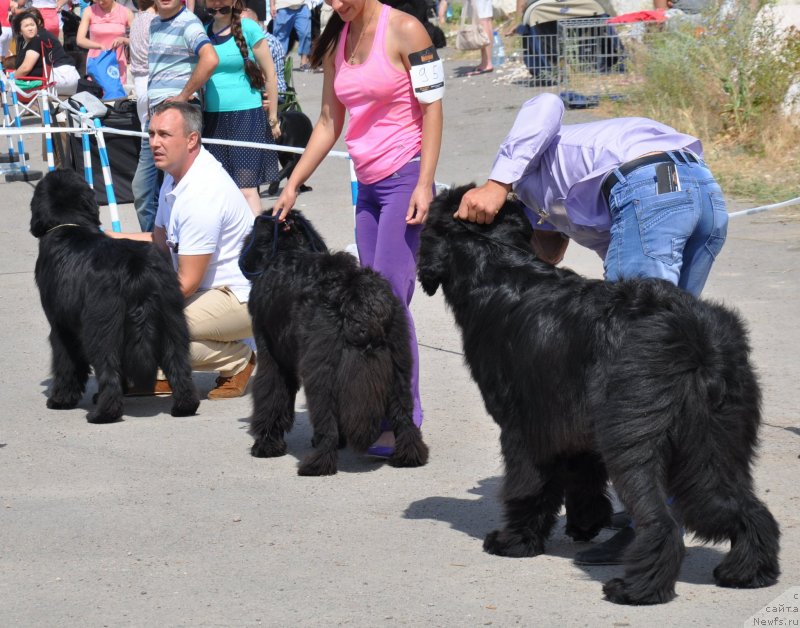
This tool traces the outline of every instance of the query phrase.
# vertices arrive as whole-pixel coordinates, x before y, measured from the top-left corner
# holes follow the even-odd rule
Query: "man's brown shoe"
[[[218,377],[216,381],[217,386],[208,393],[208,399],[213,400],[232,398],[239,397],[245,394],[249,381],[256,364],[256,356],[253,352],[250,359],[245,367],[241,372],[229,377]]]
[[[154,387],[145,389],[146,388],[138,388],[134,386],[128,386],[123,395],[130,397],[145,396],[172,396],[172,390],[167,380],[156,380]]]

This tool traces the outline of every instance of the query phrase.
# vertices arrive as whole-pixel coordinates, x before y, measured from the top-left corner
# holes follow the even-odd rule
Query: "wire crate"
[[[567,106],[585,104],[589,105],[601,97],[620,97],[621,88],[625,81],[626,57],[625,49],[615,27],[608,24],[607,18],[583,18],[558,21],[559,65],[559,89]]]
[[[539,87],[559,92],[567,105],[577,107],[594,105],[602,97],[619,98],[632,79],[629,73],[631,51],[641,44],[642,36],[639,32],[630,32],[629,25],[613,25],[608,23],[608,18],[574,18],[537,24],[527,29],[519,39],[521,46],[513,51],[512,58],[520,62],[513,82],[531,87]]]

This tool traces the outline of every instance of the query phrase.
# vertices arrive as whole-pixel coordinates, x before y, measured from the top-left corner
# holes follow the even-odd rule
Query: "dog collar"
[[[53,231],[62,227],[79,227],[80,225],[73,223],[63,223],[65,224],[60,224],[53,227],[52,227],[46,231],[45,235]]]

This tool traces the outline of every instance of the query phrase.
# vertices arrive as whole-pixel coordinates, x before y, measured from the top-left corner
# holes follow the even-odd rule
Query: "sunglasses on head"
[[[217,9],[211,8],[206,8],[207,13],[213,16],[217,14],[224,15],[231,13],[233,7],[228,6],[224,6]]]

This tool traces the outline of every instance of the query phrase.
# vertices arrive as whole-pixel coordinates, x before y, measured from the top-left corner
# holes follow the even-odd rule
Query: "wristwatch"
[[[279,120],[276,118],[272,118],[274,119],[269,119],[269,123],[270,127],[274,127],[278,125],[279,124]]]

